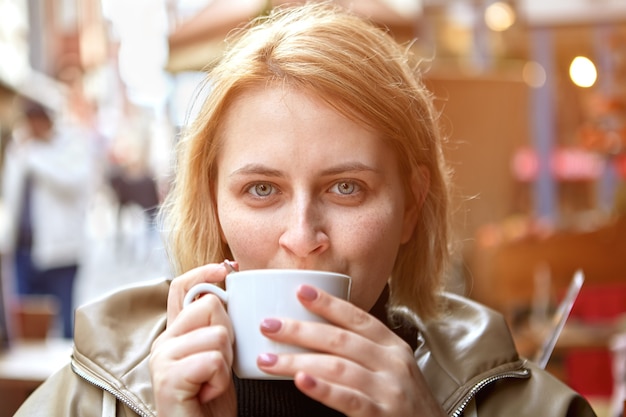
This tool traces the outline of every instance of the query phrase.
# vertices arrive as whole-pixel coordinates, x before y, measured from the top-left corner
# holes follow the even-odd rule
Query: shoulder
[[[127,286],[105,295],[101,298],[80,307],[76,310],[75,321],[75,340],[76,348],[82,351],[88,352],[98,348],[98,344],[93,342],[97,340],[107,340],[109,344],[122,339],[126,347],[135,340],[144,342],[148,337],[155,337],[155,332],[160,333],[159,329],[164,329],[167,304],[167,297],[170,284],[169,280],[160,279],[153,281],[147,281],[139,284]]]
[[[126,287],[106,295],[95,301],[78,308],[76,312],[74,348],[71,364],[66,366],[43,383],[27,400],[18,411],[17,416],[64,415],[99,416],[104,412],[105,398],[111,398],[109,393],[124,399],[122,406],[127,408],[129,404],[143,415],[156,415],[153,405],[148,359],[152,342],[164,329],[169,281],[159,280]],[[126,415],[136,415],[134,411],[125,408]]]
[[[476,393],[479,415],[519,415],[594,416],[588,403],[568,387],[550,374],[519,355],[505,319],[500,313],[470,299],[453,294],[445,293],[441,295],[441,314],[435,319],[425,323],[408,311],[406,316],[412,319],[419,330],[419,338],[415,356],[424,375],[431,385],[432,391],[445,408],[454,410],[462,402],[464,397]]]
[[[105,387],[120,398],[124,398],[147,415],[154,414],[152,391],[149,384],[150,376],[148,361],[152,344],[158,335],[165,329],[166,321],[167,296],[170,284],[169,280],[158,280],[125,287],[105,295],[99,299],[77,308],[75,316],[74,347],[70,373],[72,385],[70,406],[92,410],[93,406],[87,397],[104,395],[102,389],[93,387]],[[57,378],[46,383],[51,391],[65,388],[65,384]],[[86,397],[81,394],[85,390],[89,393]]]
[[[97,326],[98,331],[102,331],[102,320],[117,318],[125,318],[124,325],[136,325],[153,319],[157,316],[164,314],[167,307],[167,296],[170,286],[170,281],[165,279],[158,279],[125,286],[108,293],[97,299],[78,308],[76,312],[76,332],[83,332]],[[115,332],[119,332],[120,328],[116,327]]]
[[[465,396],[477,392],[478,414],[486,416],[513,415],[595,416],[588,403],[566,385],[547,372],[526,359],[520,357],[505,319],[500,313],[470,299],[453,294],[445,293],[441,295],[441,314],[435,319],[423,324],[417,317],[412,317],[420,332],[418,348],[415,352],[416,359],[437,398],[449,409],[457,407]]]
[[[417,351],[427,351],[429,356],[444,366],[455,366],[460,363],[465,363],[464,367],[467,379],[487,366],[479,362],[486,361],[493,365],[513,362],[517,363],[520,359],[506,321],[501,314],[485,306],[465,297],[450,293],[443,293],[440,297],[440,314],[434,319],[424,323],[417,317],[406,312],[418,328],[420,336],[420,346]],[[469,365],[476,364],[476,369]]]
[[[142,282],[138,285],[132,285],[106,295],[100,299],[78,308],[75,315],[75,328],[73,360],[93,373],[103,376],[109,384],[116,386],[120,382],[130,389],[137,381],[145,383],[149,378],[147,363],[153,341],[165,330],[166,322],[167,296],[170,284],[168,280]]]

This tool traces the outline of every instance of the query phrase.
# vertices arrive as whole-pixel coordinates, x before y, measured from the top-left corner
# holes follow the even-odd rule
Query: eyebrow
[[[284,177],[284,174],[280,170],[273,169],[261,164],[247,164],[242,167],[232,172],[229,176],[233,177],[239,175],[262,175],[274,177]]]
[[[371,166],[358,162],[348,162],[350,163],[343,164],[330,168],[326,170],[322,171],[322,175],[325,176],[338,175],[344,173],[353,172],[351,173],[360,172],[369,172],[378,173],[379,170]]]
[[[371,166],[358,162],[351,162],[332,167],[321,172],[321,176],[329,176],[338,175],[350,172],[354,173],[357,172],[368,172],[379,173],[379,170]],[[240,168],[239,168],[230,174],[231,177],[241,175],[261,175],[280,178],[284,177],[285,175],[282,171],[270,168],[262,164],[247,164]]]

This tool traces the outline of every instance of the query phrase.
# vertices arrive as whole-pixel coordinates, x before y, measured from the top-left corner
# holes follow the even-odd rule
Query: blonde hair
[[[319,97],[343,115],[372,128],[396,150],[408,195],[411,176],[419,175],[421,166],[428,170],[429,176],[419,177],[426,190],[416,229],[410,240],[400,248],[390,279],[390,306],[407,306],[424,319],[432,318],[437,312],[436,301],[448,256],[448,204],[447,175],[442,155],[441,140],[430,94],[421,82],[407,48],[400,45],[384,30],[360,18],[326,3],[316,3],[302,6],[276,9],[252,22],[247,28],[234,36],[234,41],[221,60],[211,71],[208,78],[210,92],[197,117],[180,141],[176,182],[164,206],[165,226],[170,235],[169,248],[176,272],[181,273],[208,262],[219,262],[231,256],[227,245],[221,238],[213,187],[216,176],[216,162],[220,145],[220,125],[231,103],[243,91],[254,86],[277,83],[304,90]],[[412,196],[418,205],[421,196]]]

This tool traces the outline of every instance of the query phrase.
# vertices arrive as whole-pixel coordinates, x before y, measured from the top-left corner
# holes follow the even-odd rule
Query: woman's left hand
[[[299,301],[309,310],[327,320],[330,324],[296,321],[283,318],[268,318],[260,325],[264,335],[276,341],[307,347],[319,353],[282,354],[276,355],[271,352],[261,355],[257,361],[259,368],[268,373],[293,376],[296,385],[303,393],[327,406],[352,417],[381,416],[445,416],[444,412],[433,396],[415,360],[411,348],[380,321],[352,304],[309,286],[302,286],[298,292]]]

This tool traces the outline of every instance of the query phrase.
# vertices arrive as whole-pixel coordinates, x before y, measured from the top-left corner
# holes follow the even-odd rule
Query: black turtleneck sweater
[[[324,417],[344,416],[343,414],[328,407],[310,398],[298,390],[291,380],[260,380],[240,379],[233,375],[237,396],[238,416],[249,417]],[[386,308],[389,296],[389,291],[387,286],[374,306],[369,312],[388,326],[415,350],[417,342],[417,329],[407,324],[401,324],[392,328],[387,319]]]

